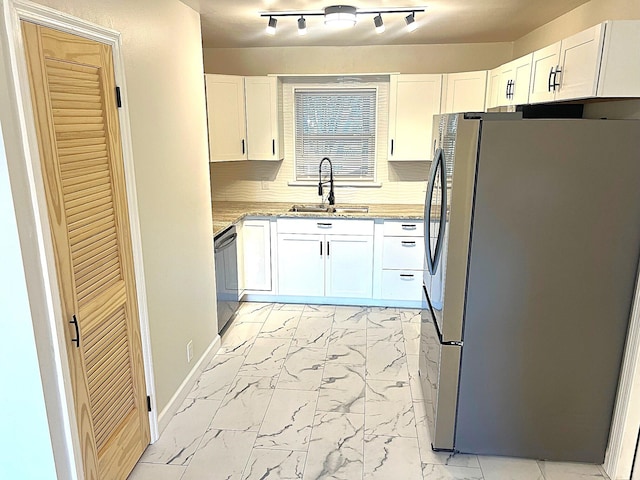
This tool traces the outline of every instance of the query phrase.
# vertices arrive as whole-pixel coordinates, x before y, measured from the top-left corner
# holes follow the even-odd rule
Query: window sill
[[[334,188],[352,187],[369,188],[381,188],[383,183],[373,182],[354,182],[344,181],[338,180],[340,181],[334,181]],[[318,187],[318,182],[306,181],[289,181],[287,186],[302,187]],[[325,186],[328,187],[328,185]]]

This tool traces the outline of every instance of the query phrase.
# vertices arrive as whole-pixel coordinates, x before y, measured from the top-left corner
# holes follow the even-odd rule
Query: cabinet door
[[[565,100],[595,96],[597,91],[597,83],[600,67],[603,39],[603,32],[602,23],[589,29],[572,36],[562,41],[560,53],[560,61],[561,69],[559,82],[560,86],[555,96],[555,100]]]
[[[282,159],[280,144],[279,121],[278,116],[278,77],[245,77],[246,116],[247,132],[247,151],[249,160],[278,160]]]
[[[561,41],[533,53],[530,90],[529,99],[529,103],[536,103],[554,101],[555,92],[551,86],[552,80],[551,71],[556,69],[559,64]]]
[[[505,106],[512,105],[512,102],[510,94],[512,88],[511,84],[514,80],[514,65],[510,62],[507,64],[503,65],[500,72],[500,76],[498,98],[498,106]]]
[[[468,72],[449,74],[446,75],[446,93],[444,105],[444,113],[456,113],[472,111],[477,112],[485,111],[485,97],[487,82],[487,71],[482,71]]]
[[[326,235],[326,295],[330,297],[363,298],[372,298],[373,288],[373,236],[358,236]]]
[[[532,59],[534,54],[529,54],[514,61],[510,62],[513,66],[511,70],[511,79],[513,83],[511,89],[512,94],[510,101],[510,105],[521,105],[529,103],[529,92],[531,79]]]
[[[502,67],[498,67],[498,68],[491,70],[488,75],[488,82],[486,104],[487,109],[499,106],[503,104],[502,102],[503,98],[501,95],[502,91],[501,88],[501,73]]]
[[[270,220],[244,220],[242,229],[244,278],[244,290],[267,291],[272,291],[271,248]]]
[[[433,159],[432,131],[433,115],[440,113],[442,80],[442,75],[392,75],[390,84],[389,151],[388,159],[395,161],[405,161],[428,160]]]
[[[205,75],[210,156],[210,162],[225,161],[246,160],[246,141],[244,79],[240,76],[218,75]]]
[[[280,295],[313,296],[324,296],[324,256],[326,248],[323,235],[278,234],[278,286]]]

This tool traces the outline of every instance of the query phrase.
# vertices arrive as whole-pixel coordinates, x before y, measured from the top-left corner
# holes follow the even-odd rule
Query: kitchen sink
[[[327,213],[331,211],[329,206],[320,205],[314,204],[316,205],[294,205],[288,210],[291,212],[300,212],[321,213]]]
[[[332,207],[331,211],[334,213],[368,213],[369,209],[368,206],[339,206],[337,207]]]
[[[334,213],[338,214],[345,213],[368,213],[368,206],[328,206],[316,204],[295,204],[289,210],[290,212],[313,213]]]

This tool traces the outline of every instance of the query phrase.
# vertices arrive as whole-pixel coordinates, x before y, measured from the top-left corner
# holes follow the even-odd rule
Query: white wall
[[[36,347],[17,226],[10,186],[3,138],[0,131],[0,249],[2,253],[0,273],[0,295],[2,335],[0,335],[0,410],[0,479],[40,479],[45,480],[57,478],[53,457],[53,453]]]

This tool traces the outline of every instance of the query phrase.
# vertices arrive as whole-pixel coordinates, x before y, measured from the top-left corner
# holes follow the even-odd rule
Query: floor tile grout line
[[[316,407],[314,413],[312,421],[311,428],[309,435],[309,441],[307,447],[307,451],[304,465],[302,470],[302,474],[303,478],[307,468],[307,464],[309,457],[309,452],[311,445],[315,423],[318,411],[318,405],[320,398],[320,393],[322,388],[322,384],[327,363],[327,359],[329,347],[329,343],[333,329],[333,328],[330,329],[329,337],[327,340],[327,347],[324,356],[321,379],[318,388],[318,394],[316,403]],[[335,308],[332,321],[332,327],[335,322]],[[307,305],[305,305],[306,310]]]
[[[274,381],[274,385],[272,389],[273,390],[269,398],[269,401],[257,430],[255,439],[241,473],[241,477],[243,477],[249,464],[252,454],[256,447],[256,443],[260,434],[261,429],[272,402],[282,370],[287,357],[292,345],[293,341],[293,336],[289,341],[289,346],[286,353],[279,373],[275,377],[271,377]],[[262,325],[264,325],[273,311],[273,302],[271,305],[271,309],[267,315]]]

